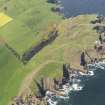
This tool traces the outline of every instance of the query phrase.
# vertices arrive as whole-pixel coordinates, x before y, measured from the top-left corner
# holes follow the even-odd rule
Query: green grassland
[[[16,82],[12,83],[13,74],[15,74],[21,67],[22,66],[20,62],[12,55],[10,51],[8,51],[8,50],[4,45],[0,45],[0,105],[4,105],[2,104],[6,105],[8,101],[10,98],[9,98],[11,93],[12,96],[12,92],[15,92],[11,89],[15,87],[15,85],[14,87],[15,83]],[[8,85],[11,84],[11,86]]]
[[[79,16],[72,19],[67,19],[61,22],[58,27],[59,31],[59,35],[55,41],[47,46],[34,57],[33,58],[28,64],[24,66],[21,62],[17,60],[15,56],[7,49],[3,43],[0,43],[0,105],[8,105],[12,98],[17,95],[23,82],[23,81],[28,74],[32,72],[42,65],[46,62],[50,62],[50,63],[46,65],[39,71],[35,77],[35,79],[40,79],[41,77],[48,76],[53,77],[57,76],[61,74],[60,70],[62,69],[62,64],[65,63],[72,63],[72,61],[79,57],[80,52],[85,48],[89,48],[93,47],[94,42],[98,36],[95,30],[93,30],[93,26],[90,23],[90,21],[95,19],[96,15],[87,15],[83,16]],[[45,0],[29,0],[17,0],[0,0],[0,11],[3,11],[9,16],[13,18],[13,20],[9,23],[1,28],[0,29],[0,38],[2,38],[19,53],[21,54],[29,48],[37,43],[42,40],[43,35],[45,35],[45,31],[49,25],[53,23],[57,23],[61,21],[61,17],[50,11],[50,10],[53,5],[51,4],[46,3]],[[4,10],[5,5],[7,8],[6,12]],[[50,61],[54,61],[51,63]]]
[[[2,40],[6,42],[20,54],[22,54],[26,51],[31,47],[34,46],[41,41],[46,33],[48,26],[58,22],[61,20],[61,17],[51,11],[51,7],[55,6],[47,3],[46,0],[4,0],[0,0],[0,12],[4,12],[4,13],[12,18],[13,18],[13,20],[4,26],[0,28],[0,41]],[[12,97],[16,96],[19,90],[21,82],[28,73],[35,69],[35,65],[39,64],[40,63],[36,61],[38,60],[35,60],[30,64],[26,66],[25,66],[19,61],[16,58],[5,46],[4,44],[0,42],[0,105],[6,105],[11,101]]]
[[[59,61],[59,63],[55,61],[55,63],[53,62],[54,63],[50,63],[44,66],[41,70],[42,71],[40,71],[35,75],[35,79],[39,80],[44,77],[54,78],[55,77],[59,77],[62,73],[62,63],[64,63]]]
[[[11,45],[19,54],[23,54],[26,51],[31,47],[36,45],[38,42],[42,40],[42,36],[43,37],[48,33],[46,33],[48,25],[53,25],[55,23],[59,22],[61,19],[61,17],[56,14],[52,12],[51,11],[52,4],[47,4],[46,0],[31,0],[30,2],[27,0],[0,0],[0,2],[3,4],[0,7],[0,11],[6,12],[5,13],[5,14],[13,18],[13,21],[8,24],[0,29],[0,37],[1,37]],[[3,8],[7,8],[6,10]]]
[[[95,40],[99,39],[98,38],[98,35],[94,29],[93,31],[93,27],[95,27],[90,23],[91,21],[96,19],[96,15],[81,15],[76,17],[64,20],[61,22],[58,28],[59,32],[59,36],[52,44],[48,46],[38,54],[36,58],[44,59],[44,61],[49,60],[53,60],[56,62],[54,63],[49,63],[49,65],[45,65],[45,67],[44,67],[39,71],[35,77],[36,80],[40,80],[42,77],[46,77],[48,74],[50,78],[53,77],[51,78],[57,77],[61,77],[62,75],[62,67],[63,63],[67,63],[71,64],[71,67],[73,64],[73,67],[78,67],[80,61],[79,60],[80,54],[83,50],[88,49],[89,49],[93,48]]]

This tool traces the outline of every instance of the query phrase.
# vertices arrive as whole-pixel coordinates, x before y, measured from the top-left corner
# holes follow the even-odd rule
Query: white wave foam
[[[78,85],[79,84],[73,84],[72,87],[73,91],[80,91],[84,88],[83,87]]]
[[[56,101],[54,101],[50,99],[48,99],[47,102],[51,105],[57,105],[58,102]]]
[[[54,92],[47,91],[46,94],[46,99],[49,104],[50,105],[57,105],[58,103],[58,101],[56,101],[53,99],[54,97],[55,96],[59,98],[60,99],[66,100],[69,99],[69,93],[72,91],[79,91],[83,90],[83,87],[85,87],[80,85],[80,84],[82,80],[81,79],[77,79],[75,77],[72,81],[73,84],[71,85],[69,85],[69,83],[65,85],[64,84],[62,89],[59,89],[59,92],[65,94],[64,96],[58,96],[53,93]],[[105,61],[101,62],[100,62],[92,64],[90,64],[86,65],[90,68],[91,68],[93,69],[89,69],[86,75],[86,73],[79,72],[79,75],[84,76],[94,76],[95,75],[94,71],[98,69],[98,68],[104,70],[105,70]]]

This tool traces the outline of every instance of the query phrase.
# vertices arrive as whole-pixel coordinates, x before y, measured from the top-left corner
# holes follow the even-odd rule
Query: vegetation
[[[37,76],[36,74],[35,79],[39,79],[43,76],[47,76],[54,77],[61,74],[60,70],[62,69],[62,64],[65,63],[71,63],[71,65],[74,61],[77,66],[76,62],[79,62],[79,55],[81,51],[85,48],[91,48],[93,44],[97,37],[97,33],[96,32],[93,28],[92,24],[90,24],[90,21],[94,20],[96,16],[95,15],[91,15],[79,16],[71,19],[67,19],[61,22],[58,27],[59,33],[59,35],[55,41],[47,46],[38,53],[28,64],[24,66],[11,52],[5,45],[5,41],[7,43],[21,55],[31,47],[35,45],[40,42],[43,38],[45,38],[50,29],[55,23],[57,24],[61,21],[61,17],[51,11],[51,7],[55,5],[49,4],[45,1],[47,0],[31,0],[29,3],[29,0],[0,0],[0,11],[5,13],[5,14],[13,19],[12,21],[2,27],[0,27],[0,105],[6,105],[10,102],[12,98],[18,94],[24,84],[27,86],[29,81],[24,81],[25,77],[26,77],[37,70]],[[27,87],[23,87],[24,90]]]
[[[12,18],[11,18],[7,16],[3,13],[0,13],[0,27],[4,26],[6,24],[11,21],[12,21]]]
[[[29,3],[29,0],[0,0],[0,13],[3,13],[1,18],[3,19],[3,16],[8,17],[8,19],[12,19],[12,21],[7,21],[5,20],[6,23],[0,27],[0,105],[7,105],[11,100],[14,96],[16,96],[19,90],[20,86],[26,75],[30,72],[35,69],[35,65],[40,64],[40,62],[37,62],[37,59],[34,59],[31,63],[30,61],[29,65],[24,66],[13,54],[5,45],[6,42],[8,46],[14,50],[11,51],[15,51],[21,55],[30,48],[38,43],[49,33],[48,28],[53,26],[53,24],[58,23],[61,19],[61,17],[51,11],[51,8],[55,5],[49,4],[45,1],[47,0],[31,0]],[[1,21],[0,23],[1,25]]]
[[[35,75],[34,79],[39,80],[43,77],[49,76],[51,78],[57,77],[61,77],[62,75],[63,64],[66,63],[67,63],[76,68],[78,68],[80,63],[80,53],[85,49],[89,49],[93,48],[93,45],[96,40],[98,37],[97,32],[93,29],[94,25],[90,23],[91,21],[96,19],[96,15],[81,15],[76,17],[64,20],[60,23],[58,28],[59,32],[59,35],[57,39],[52,44],[48,46],[38,54],[38,58],[39,56],[41,60],[42,59],[44,58],[44,62],[47,61],[51,61],[56,63],[54,63],[48,62],[50,63],[46,65],[42,68],[40,70],[37,74],[38,75]]]
[[[34,46],[42,40],[42,38],[46,36],[47,34],[48,27],[52,27],[55,23],[60,21],[61,19],[61,17],[56,14],[52,12],[51,11],[52,4],[49,4],[45,1],[47,0],[31,0],[30,2],[27,0],[8,0],[0,0],[0,4],[2,4],[1,8],[0,6],[0,11],[4,12],[7,15],[12,18],[13,18],[13,21],[8,24],[4,27],[0,28],[0,37],[1,37],[7,42],[15,49],[16,49],[19,54],[23,54],[26,51],[31,47]],[[5,6],[8,8],[5,12],[4,7]]]
[[[54,62],[56,63],[52,62],[54,63],[49,63],[42,68],[35,76],[35,80],[39,81],[44,77],[48,77],[52,79],[56,77],[58,78],[61,77],[62,73],[62,62],[57,62],[59,63]],[[33,95],[34,94],[36,93],[38,88],[37,87],[35,83],[35,81],[33,81],[30,87],[32,91]]]

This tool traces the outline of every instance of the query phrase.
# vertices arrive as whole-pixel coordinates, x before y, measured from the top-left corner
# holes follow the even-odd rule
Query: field
[[[38,42],[42,40],[45,35],[47,35],[47,30],[48,26],[52,27],[53,24],[59,22],[61,19],[61,17],[56,14],[52,12],[51,11],[52,4],[48,4],[47,5],[46,0],[31,0],[30,2],[27,0],[9,0],[0,0],[0,4],[3,4],[0,7],[0,11],[5,13],[6,15],[11,17],[13,19],[12,22],[11,22],[4,27],[1,27],[0,30],[0,37],[2,37],[5,41],[9,43],[9,45],[13,48],[21,55],[31,47],[36,45]]]
[[[34,79],[39,80],[43,77],[46,77],[48,75],[53,78],[53,77],[57,77],[62,76],[62,67],[63,63],[68,63],[72,66],[70,67],[76,68],[80,67],[80,56],[81,52],[85,50],[86,49],[91,50],[89,49],[93,49],[94,43],[98,38],[98,36],[95,30],[93,30],[93,28],[94,26],[90,23],[91,21],[96,19],[96,15],[82,15],[74,18],[67,19],[61,22],[58,27],[59,32],[59,36],[56,40],[52,45],[50,45],[43,50],[42,50],[38,56],[40,59],[44,58],[44,61],[50,61],[49,64],[44,65],[44,67],[40,69],[40,70],[35,77],[33,77]],[[90,54],[92,54],[91,51]]]
[[[17,95],[20,94],[29,87],[32,82],[33,78],[38,79],[39,79],[44,76],[49,75],[50,77],[54,77],[60,75],[61,75],[62,64],[65,63],[70,63],[73,65],[75,64],[72,62],[78,63],[79,57],[80,52],[84,49],[93,47],[93,44],[97,37],[98,36],[95,30],[93,30],[93,26],[90,23],[90,21],[95,19],[96,15],[91,15],[79,16],[72,19],[68,19],[64,20],[61,23],[61,17],[54,13],[50,10],[53,5],[54,7],[54,5],[46,3],[46,0],[29,0],[16,0],[0,0],[0,12],[2,12],[13,19],[12,21],[2,27],[0,27],[0,38],[2,39],[18,52],[20,55],[24,53],[28,49],[34,45],[40,42],[47,33],[50,26],[51,28],[54,23],[59,23],[58,29],[59,31],[59,35],[57,39],[51,44],[47,46],[34,57],[33,58],[28,64],[24,66],[6,47],[4,43],[0,43],[0,105],[8,105],[12,98]]]
[[[11,21],[12,21],[12,18],[8,16],[3,13],[0,13],[0,27],[1,27],[5,25]]]
[[[27,86],[31,86],[30,85],[33,80],[33,78],[37,80],[41,79],[43,77],[49,76],[50,78],[62,76],[62,67],[63,63],[70,63],[71,67],[78,68],[80,64],[80,56],[81,52],[85,49],[89,49],[93,48],[94,43],[98,38],[98,36],[95,30],[93,30],[93,28],[94,26],[90,23],[91,21],[96,19],[96,15],[82,15],[71,19],[67,19],[61,22],[58,27],[59,33],[59,35],[57,39],[50,45],[45,48],[34,58],[33,58],[32,62],[35,61],[39,62],[39,66],[38,64],[34,69],[38,71],[32,71],[32,72],[28,74],[22,83],[22,85],[20,89],[20,93],[24,92],[29,90]]]
[[[35,69],[35,65],[39,64],[40,63],[36,61],[31,62],[31,66],[30,64],[25,66],[11,53],[4,44],[5,44],[5,42],[9,44],[9,46],[13,48],[15,50],[21,55],[31,47],[34,46],[42,40],[45,35],[47,35],[47,30],[48,26],[51,26],[61,20],[61,17],[51,11],[51,7],[55,6],[47,3],[46,0],[31,0],[29,3],[29,0],[0,0],[0,105],[8,105],[8,104],[14,96],[16,96],[18,92],[22,81],[28,73]],[[5,21],[1,20],[4,19]]]

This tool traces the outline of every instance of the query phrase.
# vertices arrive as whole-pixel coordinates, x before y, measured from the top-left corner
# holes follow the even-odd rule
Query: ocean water
[[[98,68],[95,72],[95,75],[91,77],[87,78],[84,77],[82,78],[84,86],[83,90],[77,92],[73,92],[69,94],[69,99],[63,100],[58,100],[58,105],[105,105],[105,70],[103,70]],[[61,0],[61,6],[65,8],[60,11],[67,17],[70,17],[79,15],[84,14],[100,14],[105,16],[105,0]]]
[[[61,100],[59,101],[59,105],[105,105],[105,70],[102,70],[98,68],[95,72],[95,75],[91,77],[90,77],[87,79],[84,77],[82,80],[85,80],[86,79],[86,81],[83,82],[84,86],[83,90],[78,92],[74,92],[70,93],[69,98],[68,100]],[[64,7],[61,12],[65,14],[64,15],[67,17],[70,17],[79,15],[84,14],[101,14],[105,16],[105,0],[61,0],[61,4],[63,8]]]
[[[86,81],[83,82],[84,86],[83,90],[76,92],[74,92],[70,93],[69,98],[70,99],[64,100],[60,100],[58,105],[105,105],[105,70],[98,69],[95,71],[95,75],[91,77],[85,78],[84,76],[84,80]]]
[[[64,8],[62,11],[66,17],[76,16],[82,14],[101,14],[105,15],[105,0],[61,0],[61,4]]]

